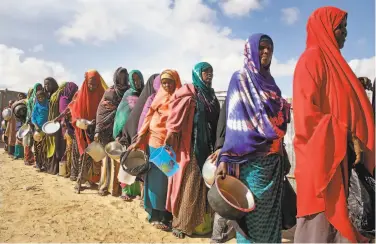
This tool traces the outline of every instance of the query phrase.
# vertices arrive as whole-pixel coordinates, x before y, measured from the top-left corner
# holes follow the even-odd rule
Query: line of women
[[[217,163],[217,175],[224,177],[228,174],[238,177],[253,193],[257,207],[238,222],[235,228],[237,241],[243,243],[253,242],[280,243],[282,238],[282,227],[281,206],[284,177],[289,172],[289,166],[284,164],[283,141],[290,118],[290,104],[281,96],[281,92],[270,72],[272,58],[275,46],[270,36],[263,34],[253,34],[246,40],[244,51],[244,64],[231,78],[227,94],[226,103],[220,118],[220,105],[212,87],[213,77],[213,68],[208,62],[201,62],[195,65],[192,71],[192,83],[183,85],[177,70],[167,69],[159,74],[153,74],[145,85],[141,71],[135,70],[129,72],[121,66],[114,72],[113,85],[109,89],[97,70],[90,70],[85,73],[85,79],[80,88],[71,81],[60,85],[51,77],[44,79],[44,88],[38,83],[30,91],[27,100],[27,120],[38,133],[45,122],[52,120],[61,122],[62,126],[58,133],[33,143],[37,170],[57,175],[60,161],[66,161],[68,166],[66,177],[74,181],[81,177],[90,188],[98,183],[98,193],[102,196],[109,194],[121,197],[125,202],[139,196],[148,215],[147,221],[160,230],[170,231],[178,238],[211,232],[214,214],[207,200],[207,189],[201,172],[207,157]],[[294,78],[294,102],[296,170],[298,205],[298,224],[295,237],[297,242],[361,242],[369,240],[357,231],[349,220],[346,200],[349,177],[347,173],[352,164],[363,163],[372,174],[374,170],[374,112],[363,88],[368,85],[359,81],[340,53],[347,34],[346,25],[347,13],[334,7],[324,7],[315,11],[309,19],[307,27],[307,48],[298,62]],[[116,140],[132,150],[140,149],[151,155],[157,148],[167,145],[173,147],[180,170],[171,177],[167,177],[158,167],[151,163],[151,168],[146,174],[138,176],[137,181],[130,185],[116,180],[120,164],[108,157],[101,162],[96,162],[89,157],[85,158],[85,148],[94,141],[104,145]],[[214,233],[213,242],[223,242],[228,234],[222,224],[222,229]],[[78,128],[75,122],[80,119],[92,121],[86,131]],[[347,157],[350,149],[345,146],[348,140],[356,158]]]

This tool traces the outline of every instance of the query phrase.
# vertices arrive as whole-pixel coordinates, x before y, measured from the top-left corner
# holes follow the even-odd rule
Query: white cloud
[[[0,87],[25,92],[37,82],[42,82],[46,77],[51,76],[55,77],[58,81],[69,80],[75,80],[75,76],[68,71],[62,64],[32,57],[24,57],[24,51],[16,48],[10,47],[0,44],[0,78],[1,76]]]
[[[355,74],[359,77],[367,77],[371,79],[372,80],[375,78],[376,74],[375,68],[376,66],[376,58],[374,55],[373,57],[361,59],[354,59],[349,62],[350,67],[352,68]]]
[[[136,68],[141,70],[146,80],[153,73],[160,72],[166,68],[173,68],[178,70],[183,81],[191,82],[191,70],[197,62],[204,61],[210,62],[214,68],[214,89],[219,90],[226,90],[232,73],[243,66],[243,49],[246,36],[240,39],[232,37],[232,29],[218,24],[215,10],[204,4],[202,0],[176,0],[173,7],[170,6],[171,0],[58,0],[41,0],[42,4],[30,2],[27,7],[15,4],[10,0],[4,0],[10,6],[13,16],[18,16],[42,23],[51,16],[51,12],[60,21],[55,36],[61,43],[71,43],[72,57],[77,62],[85,63],[87,59],[82,56],[75,56],[74,52],[76,43],[84,45],[99,45],[108,47],[114,44],[124,43],[124,50],[119,50],[118,55],[113,58],[123,57],[128,64],[114,64],[106,60],[95,65],[110,86],[112,82],[113,71],[120,65],[124,66],[130,70]],[[11,55],[15,61],[7,62],[2,50],[0,73],[5,80],[10,81],[16,87],[20,87],[21,81],[29,82],[28,85],[49,75],[53,75],[60,79],[73,79],[79,77],[78,83],[82,83],[83,70],[73,74],[65,68],[62,64],[24,56],[22,50],[14,49],[18,52]],[[297,59],[290,59],[283,62],[274,57],[271,70],[274,77],[282,81],[282,86],[291,81]],[[240,16],[236,10],[236,6],[242,6],[241,9],[247,12],[262,7],[265,1],[217,0],[218,4],[229,14]],[[364,73],[366,69],[363,63],[357,65],[357,69]],[[0,16],[6,13],[6,8],[1,4],[0,9]],[[283,92],[289,95],[291,82]],[[136,40],[131,46],[128,40]],[[9,54],[11,48],[5,47]],[[133,53],[129,53],[128,49],[132,49]]]
[[[243,16],[249,14],[250,11],[255,10],[262,8],[262,5],[261,0],[220,0],[220,6],[224,13],[229,16]]]
[[[289,8],[285,8],[281,9],[281,19],[285,24],[290,25],[291,25],[297,22],[300,14],[300,10],[296,7],[291,7]]]
[[[30,49],[30,51],[35,53],[39,52],[43,52],[44,51],[44,47],[43,44],[40,44],[36,45]]]

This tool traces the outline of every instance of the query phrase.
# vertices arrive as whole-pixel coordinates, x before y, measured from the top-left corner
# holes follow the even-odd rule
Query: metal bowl
[[[126,150],[126,147],[122,145],[118,142],[114,141],[109,143],[105,146],[105,151],[108,156],[114,160],[119,162],[121,154]]]
[[[240,219],[255,208],[255,203],[253,195],[251,191],[238,179],[232,176],[226,176],[223,180],[222,176],[218,176],[215,182],[208,192],[208,201],[213,210],[223,217],[230,220],[236,220]]]
[[[88,126],[92,124],[91,121],[84,119],[78,119],[76,122],[76,126],[81,129],[83,130],[87,130]]]
[[[6,129],[6,122],[4,119],[1,123],[1,127],[2,129]]]
[[[43,139],[44,135],[44,133],[42,132],[35,131],[33,135],[33,137],[34,141],[39,142]]]
[[[144,151],[140,150],[134,150],[130,151],[126,151],[124,154],[121,155],[121,165],[124,170],[129,174],[135,176],[141,175],[147,172],[150,168],[149,160],[148,160],[147,156]]]
[[[207,159],[204,164],[202,170],[202,175],[205,183],[208,188],[211,188],[215,181],[215,176],[216,166],[211,159]]]
[[[26,124],[21,127],[20,128],[18,131],[16,136],[18,137],[16,138],[22,139],[29,133],[31,129],[29,125],[27,124]]]
[[[12,110],[9,108],[7,108],[2,111],[2,116],[5,121],[9,121],[11,119],[12,115]]]
[[[99,162],[105,158],[106,156],[105,150],[104,150],[102,145],[100,143],[96,142],[92,142],[85,150],[85,151],[95,162]]]
[[[45,123],[42,128],[42,131],[48,135],[52,135],[56,133],[60,128],[60,123],[58,122],[49,121]]]

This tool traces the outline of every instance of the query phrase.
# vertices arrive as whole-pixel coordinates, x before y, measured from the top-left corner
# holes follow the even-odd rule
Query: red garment
[[[75,124],[78,119],[85,119],[91,121],[95,119],[98,106],[106,89],[108,88],[106,84],[103,80],[99,73],[95,70],[90,70],[85,73],[85,79],[81,87],[74,97],[72,101],[68,106],[70,110],[72,119],[72,124],[75,128],[75,132],[79,151],[82,156],[87,145],[84,139],[84,135],[86,137],[86,141],[90,144],[90,140],[82,131],[82,130],[76,127]],[[88,80],[94,76],[95,83],[97,87],[94,91],[90,92],[88,88]]]
[[[186,167],[191,161],[191,144],[193,125],[193,121],[195,112],[196,100],[195,102],[196,92],[193,84],[183,85],[178,91],[177,89],[169,105],[171,111],[166,124],[168,135],[171,133],[178,133],[179,142],[173,145],[172,145],[176,155],[176,160],[179,164],[179,171],[171,177],[169,177],[168,188],[166,203],[166,209],[174,215],[172,216],[178,216],[178,196],[184,192],[184,186],[181,185]]]
[[[300,58],[295,69],[293,88],[293,100],[295,131],[294,143],[296,158],[296,165],[295,174],[297,186],[297,199],[298,217],[310,215],[324,211],[330,223],[345,237],[353,242],[361,241],[361,236],[353,227],[348,217],[345,186],[342,168],[347,168],[346,161],[348,135],[355,134],[364,145],[365,157],[365,166],[369,171],[373,172],[375,160],[375,129],[372,108],[363,87],[341,54],[334,35],[334,30],[341,22],[347,13],[337,8],[331,7],[318,8],[310,17],[307,26],[307,44],[306,49]]]

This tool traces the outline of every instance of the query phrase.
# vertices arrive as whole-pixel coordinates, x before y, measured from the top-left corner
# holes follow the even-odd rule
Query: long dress
[[[58,131],[53,135],[49,136],[49,135],[46,136],[47,148],[47,152],[46,169],[47,173],[55,175],[59,173],[59,163],[64,155],[66,145],[62,131],[61,126]],[[49,103],[49,111],[48,120],[52,120],[58,117],[59,113],[60,94],[63,92],[65,87],[66,87],[67,83],[64,83],[51,95]]]
[[[120,73],[127,73],[127,69],[120,67],[114,72],[114,85],[107,89],[104,94],[99,104],[98,109],[96,115],[96,126],[95,133],[99,135],[99,142],[104,146],[113,141],[113,132],[114,120],[117,109],[125,92],[128,88],[128,84],[121,85],[120,80]],[[112,195],[116,196],[118,195],[117,188],[109,189],[109,186],[114,185],[110,183],[112,177],[116,182],[118,177],[111,176],[111,169],[113,164],[117,168],[118,163],[114,161],[108,156],[102,160],[101,178],[99,184],[99,193],[102,195],[109,191]]]
[[[159,89],[154,98],[151,104],[145,104],[144,107],[149,107],[138,133],[138,137],[146,137],[145,141],[148,146],[144,150],[149,151],[149,155],[151,155],[155,149],[164,146],[167,134],[166,122],[170,112],[169,103],[172,95],[167,93],[164,89]],[[161,222],[165,225],[169,225],[170,220],[172,219],[172,215],[166,210],[166,203],[168,184],[168,178],[161,170],[152,163],[151,164],[151,168],[144,177],[144,206],[149,215],[148,218],[149,222]],[[164,70],[161,75],[168,75],[171,79],[175,81],[176,89],[181,88],[181,83],[180,78],[177,72],[172,70]]]
[[[305,222],[298,219],[307,220],[312,219],[312,215],[324,213],[328,222],[347,240],[354,243],[364,241],[364,237],[355,229],[349,217],[347,202],[348,174],[348,159],[349,154],[348,145],[354,137],[361,143],[364,155],[363,164],[372,175],[375,167],[375,128],[374,113],[364,88],[342,55],[333,33],[335,29],[347,15],[345,11],[332,7],[323,7],[316,10],[309,18],[307,25],[307,41],[305,50],[299,59],[294,73],[293,90],[293,99],[295,134],[294,146],[296,158],[296,166],[295,173],[297,189],[297,209],[298,225]],[[315,236],[322,236],[321,225],[320,228],[310,228],[309,232],[315,232]],[[297,237],[301,236],[299,232],[295,232]]]
[[[206,159],[214,151],[216,128],[219,112],[219,103],[216,104],[218,111],[214,111],[210,113],[203,107],[199,106],[198,97],[198,93],[194,85],[185,85],[175,93],[174,98],[171,103],[172,110],[167,122],[168,133],[176,133],[181,138],[179,145],[173,145],[176,153],[180,168],[178,172],[169,179],[169,183],[167,205],[167,209],[172,212],[174,218],[172,224],[173,228],[182,232],[187,235],[191,235],[195,232],[195,228],[204,222],[206,215],[212,216],[212,211],[207,201],[207,193],[208,189],[205,184],[201,174],[202,167]],[[200,143],[206,140],[205,147]],[[207,113],[208,117],[200,117]],[[200,123],[204,124],[202,128]]]

